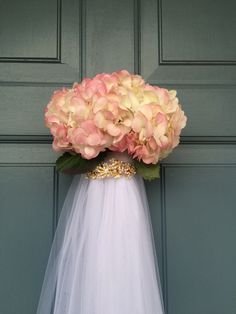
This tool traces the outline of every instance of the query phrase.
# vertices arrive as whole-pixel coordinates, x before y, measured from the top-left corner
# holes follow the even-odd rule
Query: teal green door
[[[234,39],[236,28],[236,4],[234,0],[223,1],[199,0],[127,0],[83,0],[22,1],[10,0],[0,2],[0,279],[0,314],[35,314],[50,247],[60,211],[71,180],[70,176],[58,174],[55,170],[55,161],[58,155],[52,151],[50,134],[44,126],[43,111],[53,90],[63,86],[69,86],[87,76],[123,69],[140,74],[150,83],[177,90],[179,98],[188,117],[188,124],[183,133],[180,146],[161,164],[161,180],[146,183],[161,274],[166,313],[171,314],[236,314],[236,251],[235,247],[236,231],[236,89],[236,43]]]

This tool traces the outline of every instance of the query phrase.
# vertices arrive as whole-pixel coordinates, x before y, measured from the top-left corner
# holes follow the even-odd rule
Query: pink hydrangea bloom
[[[185,127],[187,119],[180,105],[175,91],[147,84],[140,75],[131,74],[124,69],[116,72],[98,74],[92,78],[84,78],[81,83],[74,82],[72,89],[64,88],[54,91],[45,111],[45,125],[49,128],[53,138],[53,149],[57,151],[72,151],[82,155],[86,159],[94,158],[102,151],[107,149],[120,152],[127,150],[129,154],[145,163],[156,163],[170,153],[179,143],[180,131]]]

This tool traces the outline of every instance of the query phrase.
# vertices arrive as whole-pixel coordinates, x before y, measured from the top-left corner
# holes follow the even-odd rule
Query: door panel
[[[56,59],[57,57],[57,20],[58,16],[57,11],[57,0],[50,1],[50,4],[45,0],[41,1],[40,4],[36,1],[30,1],[25,0],[18,2],[11,0],[7,2],[2,2],[1,7],[1,29],[4,29],[0,36],[1,46],[1,58],[9,58],[13,59],[30,58],[45,59],[43,58]],[[16,27],[18,31],[16,35]],[[9,40],[9,38],[13,39],[15,40]]]
[[[208,64],[235,64],[236,60],[235,49],[236,51],[236,43],[231,37],[236,28],[235,9],[235,3],[232,1],[227,1],[227,5],[222,5],[222,1],[201,0],[195,1],[182,0],[177,2],[172,0],[160,0],[159,6],[161,21],[159,25],[161,26],[161,54],[162,62],[168,63],[173,62],[184,64],[194,63],[195,64],[201,63]]]
[[[236,253],[234,249],[234,239],[236,235],[235,220],[236,222],[235,203],[236,163],[236,151],[234,145],[197,145],[180,145],[174,153],[163,162],[162,167],[161,190],[162,190],[161,217],[163,264],[162,269],[164,287],[165,303],[169,313],[200,313],[204,314],[213,313],[224,313],[231,314],[235,313],[236,305],[235,297],[236,293],[235,275]],[[156,210],[153,205],[152,211]]]
[[[81,65],[79,56],[81,35],[81,20],[80,16],[81,12],[81,1],[73,0],[54,0],[50,2],[46,0],[40,1],[21,1],[11,0],[7,2],[1,2],[0,7],[0,26],[1,32],[0,39],[1,43],[0,54],[0,81],[12,84],[13,82],[24,83],[28,86],[29,82],[33,83],[37,82],[50,83],[61,82],[66,83],[79,79]]]
[[[200,84],[204,85],[209,84],[235,84],[236,79],[235,66],[236,60],[234,35],[236,28],[236,24],[234,13],[236,6],[234,0],[228,0],[226,5],[221,1],[202,0],[198,1],[192,1],[182,0],[178,1],[172,0],[140,0],[140,15],[141,23],[140,28],[141,44],[141,53],[140,64],[143,75],[148,79],[150,83],[163,84]]]
[[[5,314],[20,313],[35,313],[35,306],[39,293],[45,266],[50,247],[52,236],[52,229],[54,217],[53,190],[53,167],[27,164],[17,164],[5,163],[0,165],[0,183],[1,187],[0,194],[1,203],[0,220],[0,265],[1,273],[0,296],[0,312]]]
[[[235,203],[236,169],[236,164],[204,165],[170,165],[164,167],[164,181],[165,197],[163,210],[165,215],[163,228],[165,233],[165,247],[166,296],[168,300],[168,313],[185,313],[204,314],[213,313],[217,314],[226,313],[235,314],[236,302],[235,298],[236,292],[236,285],[235,281],[236,273],[235,267],[236,257],[233,240],[236,236],[235,220],[236,222]]]
[[[236,4],[233,0],[227,1],[227,5],[221,1],[149,0],[116,1],[112,0],[65,0],[33,2],[11,0],[0,5],[0,163],[0,314],[35,313],[51,243],[61,209],[72,177],[56,173],[55,161],[59,154],[52,151],[50,131],[44,126],[44,109],[53,91],[63,86],[72,86],[73,82],[100,72],[110,72],[122,69],[141,74],[147,82],[176,90],[188,118],[188,123],[182,134],[180,146],[161,164],[161,179],[145,183],[148,196],[166,309],[168,314],[232,314],[236,313],[235,254],[234,245],[236,233],[235,189],[236,179],[236,120],[235,93],[236,73],[235,66],[236,48],[234,38],[236,24],[234,16]]]

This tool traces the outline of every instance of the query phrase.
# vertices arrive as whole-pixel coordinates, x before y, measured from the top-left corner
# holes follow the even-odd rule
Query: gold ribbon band
[[[111,177],[115,178],[119,178],[122,176],[129,178],[136,174],[136,172],[135,168],[131,163],[119,160],[113,158],[105,162],[100,163],[94,170],[89,172],[86,174],[86,178],[93,179],[99,179]]]

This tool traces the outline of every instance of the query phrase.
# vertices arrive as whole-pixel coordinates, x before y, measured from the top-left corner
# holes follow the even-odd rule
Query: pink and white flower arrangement
[[[147,84],[140,75],[132,74],[125,70],[115,72],[98,74],[92,78],[84,78],[81,83],[75,82],[72,88],[63,88],[55,91],[45,109],[45,123],[53,136],[53,150],[70,153],[72,155],[78,155],[82,158],[88,160],[96,158],[100,153],[108,150],[121,152],[125,151],[136,160],[145,164],[156,164],[170,153],[179,143],[181,130],[185,127],[187,119],[176,96],[176,91]]]

